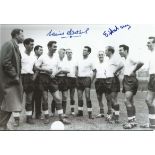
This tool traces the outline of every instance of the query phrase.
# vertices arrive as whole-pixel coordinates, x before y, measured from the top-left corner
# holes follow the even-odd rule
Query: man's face
[[[104,53],[103,52],[99,52],[98,57],[100,61],[103,61],[104,59]]]
[[[147,46],[150,51],[153,51],[155,48],[155,43],[153,43],[153,40],[155,39],[149,39],[148,43],[147,41]]]
[[[59,53],[59,56],[62,60],[65,56],[65,51],[61,49],[57,52]]]
[[[68,58],[72,58],[72,51],[71,50],[67,50],[66,53]]]
[[[26,50],[30,52],[33,50],[34,46],[34,42],[30,42],[29,44],[25,45]]]
[[[125,57],[126,56],[125,51],[123,47],[119,47],[119,53],[121,57]]]
[[[18,43],[23,43],[24,39],[24,36],[22,31],[20,31],[20,34],[16,35],[16,39]]]
[[[110,55],[110,50],[109,52],[108,48],[106,48],[105,51],[106,56],[109,57]]]
[[[43,53],[43,48],[41,47],[39,47],[39,49],[35,51],[35,52],[37,56],[41,56]]]
[[[85,56],[89,55],[88,48],[84,48],[83,51],[83,56]]]
[[[49,46],[49,51],[53,53],[55,53],[57,49],[57,44],[55,43],[54,42],[50,48]]]

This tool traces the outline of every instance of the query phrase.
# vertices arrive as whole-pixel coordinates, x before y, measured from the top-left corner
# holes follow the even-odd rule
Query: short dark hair
[[[151,36],[150,35],[149,39],[153,39],[153,43],[155,43],[155,37]]]
[[[123,45],[119,45],[119,48],[123,47],[123,49],[127,51],[128,54],[129,50],[129,46],[122,44]]]
[[[24,31],[21,29],[16,28],[18,29],[13,29],[11,33],[12,38],[15,38],[15,36],[21,34],[19,33]]]
[[[115,51],[114,47],[110,46],[107,46],[108,51],[110,51],[113,55]]]
[[[84,46],[84,48],[87,48],[89,53],[91,53],[91,48],[88,46]]]
[[[34,39],[30,38],[28,38],[24,40],[23,44],[26,45],[30,44],[30,42],[34,42]]]
[[[52,45],[58,43],[55,41],[49,41],[47,45],[47,47],[52,47]]]
[[[40,50],[38,49],[43,47],[41,45],[37,45],[34,47],[34,51],[38,50]]]

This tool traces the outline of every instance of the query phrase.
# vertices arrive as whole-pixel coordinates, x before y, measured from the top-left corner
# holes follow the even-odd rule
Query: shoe
[[[111,124],[113,123],[113,118],[112,114],[107,114],[105,118],[106,121]]]
[[[75,116],[75,112],[71,112],[71,115],[74,116]]]
[[[89,119],[93,119],[95,118],[91,115],[89,115]]]
[[[120,123],[119,119],[115,119],[114,121],[117,125],[118,124]]]
[[[103,116],[105,115],[100,113],[96,115],[96,119],[97,118],[105,117]]]
[[[61,122],[67,125],[72,123],[68,120],[64,118],[63,118],[59,120],[61,121]]]
[[[12,125],[15,127],[19,127],[19,120],[15,120],[14,124]]]
[[[36,119],[43,120],[44,119],[42,115],[38,115],[37,114]]]
[[[56,115],[53,113],[51,113],[50,117],[54,117]]]
[[[79,111],[81,112],[78,112],[77,117],[82,117],[83,116],[83,112]]]
[[[62,117],[67,118],[69,117],[65,114],[62,114]]]
[[[49,118],[45,118],[44,120],[44,124],[49,124],[50,122]]]
[[[34,119],[33,121],[32,117],[27,117],[26,122],[26,123],[31,124],[35,124]]]
[[[123,123],[123,128],[126,129],[131,129],[135,127],[137,127],[138,124],[135,122],[128,122],[124,124]]]

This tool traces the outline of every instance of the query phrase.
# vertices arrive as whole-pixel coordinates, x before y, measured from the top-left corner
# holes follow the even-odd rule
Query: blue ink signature
[[[54,36],[52,37],[60,36],[62,38],[67,38],[80,37],[84,34],[88,34],[88,31],[91,29],[87,28],[86,29],[82,31],[81,29],[79,30],[75,30],[71,28],[69,30],[65,31],[59,31],[57,32],[51,29],[50,32],[47,33],[47,36],[51,36],[49,37]]]
[[[116,26],[115,24],[114,28],[110,28],[106,31],[103,32],[103,34],[105,37],[109,37],[109,36],[114,34],[116,32],[122,29],[126,29],[125,28],[129,30],[130,30],[131,26],[128,24],[124,25]]]

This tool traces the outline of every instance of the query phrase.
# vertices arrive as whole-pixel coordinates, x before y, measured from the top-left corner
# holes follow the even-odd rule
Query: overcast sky
[[[104,50],[107,45],[115,46],[116,54],[118,54],[118,46],[121,44],[125,44],[129,46],[130,48],[130,53],[132,53],[135,57],[140,58],[144,61],[147,62],[148,58],[148,53],[149,53],[146,46],[148,36],[155,36],[155,25],[131,25],[127,23],[124,24],[116,24],[117,28],[118,27],[117,31],[107,37],[104,36],[103,33],[104,32],[108,33],[109,28],[114,29],[116,29],[115,25],[1,25],[1,44],[2,44],[6,41],[11,39],[10,33],[12,29],[17,28],[22,28],[24,31],[25,38],[32,37],[35,41],[35,45],[41,44],[44,48],[44,52],[47,52],[47,45],[48,41],[52,40],[56,40],[58,43],[58,49],[61,48],[70,48],[74,51],[74,56],[78,59],[81,55],[82,54],[83,46],[87,45],[91,47],[92,49],[91,57],[92,57],[94,61],[96,60],[98,51],[100,50]],[[75,30],[73,31],[81,30],[81,32],[85,32],[80,36],[82,37],[74,37],[70,38],[69,35],[66,35],[67,31],[71,30],[69,29]],[[54,36],[47,36],[47,35],[51,30],[55,33],[62,34],[64,33],[64,35]],[[128,27],[120,28],[120,27],[127,24],[132,27]],[[20,47],[21,51],[24,51],[24,48],[22,44]],[[60,37],[65,37],[68,36],[68,38],[62,38]]]

